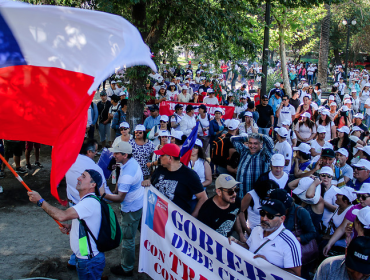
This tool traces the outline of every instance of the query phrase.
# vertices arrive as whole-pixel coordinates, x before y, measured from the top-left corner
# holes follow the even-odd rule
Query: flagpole
[[[13,174],[20,183],[25,187],[27,191],[32,192],[32,191],[23,180],[15,171],[10,164],[6,161],[4,157],[0,154],[0,158]],[[58,221],[54,219],[55,222],[61,227],[63,227],[63,225]]]

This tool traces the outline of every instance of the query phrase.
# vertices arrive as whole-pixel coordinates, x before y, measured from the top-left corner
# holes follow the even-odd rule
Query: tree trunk
[[[334,48],[334,52],[335,60],[336,65],[340,65],[342,64],[341,61],[339,54],[339,49],[336,48],[335,50]]]
[[[284,35],[285,29],[283,25],[284,24],[279,24],[279,39],[280,49],[279,47],[281,62],[281,66],[282,70],[284,87],[286,93],[290,98],[291,96],[291,91],[290,82],[287,70],[286,59],[286,53]]]
[[[327,85],[327,74],[328,62],[330,31],[330,17],[331,19],[330,10],[330,5],[326,4],[325,3],[325,8],[327,12],[325,17],[323,18],[321,26],[320,46],[319,50],[318,73],[318,77],[317,82],[321,83],[321,87],[326,91]]]

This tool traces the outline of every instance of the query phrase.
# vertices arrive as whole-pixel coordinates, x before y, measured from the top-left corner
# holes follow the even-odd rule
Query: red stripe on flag
[[[30,141],[53,146],[52,157],[52,168],[50,177],[51,191],[52,195],[60,201],[57,190],[57,186],[76,159],[81,147],[84,137],[87,119],[87,111],[93,98],[87,92],[93,82],[93,77],[83,74],[57,68],[23,65],[0,68],[0,98],[1,102],[0,119],[1,126],[0,133],[0,139]]]
[[[191,158],[192,150],[192,149],[188,151],[180,158],[181,163],[182,163],[186,166],[188,166],[189,163]]]
[[[165,228],[168,218],[168,203],[159,197],[157,197],[157,201],[155,207],[154,215],[153,220],[153,231],[163,238],[165,238]]]

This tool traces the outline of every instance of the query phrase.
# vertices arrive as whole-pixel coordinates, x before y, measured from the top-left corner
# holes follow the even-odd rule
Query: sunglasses
[[[330,179],[333,177],[331,175],[325,174],[320,174],[320,177],[324,178],[328,178]]]
[[[130,128],[121,127],[120,130],[120,131],[127,130]]]
[[[269,213],[264,210],[260,210],[260,216],[263,217],[267,216],[268,219],[272,220],[276,217],[280,217],[283,215],[274,215]]]
[[[143,131],[135,131],[135,134],[143,134]]]
[[[354,170],[359,170],[357,171],[366,170],[368,169],[361,167],[353,167]]]
[[[370,196],[367,196],[363,194],[357,194],[357,196],[358,200],[362,199],[364,201],[368,198],[370,197]]]
[[[268,101],[268,99],[264,99],[261,101]]]
[[[234,193],[234,191],[237,195],[240,189],[241,188],[237,187],[233,189],[221,189],[222,191],[226,191],[229,196],[232,196]]]
[[[287,101],[289,99],[282,99],[283,101]]]

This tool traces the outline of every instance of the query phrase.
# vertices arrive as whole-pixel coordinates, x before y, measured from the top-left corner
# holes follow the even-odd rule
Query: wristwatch
[[[44,199],[42,198],[38,201],[37,202],[37,206],[42,207],[42,205],[44,201]]]

